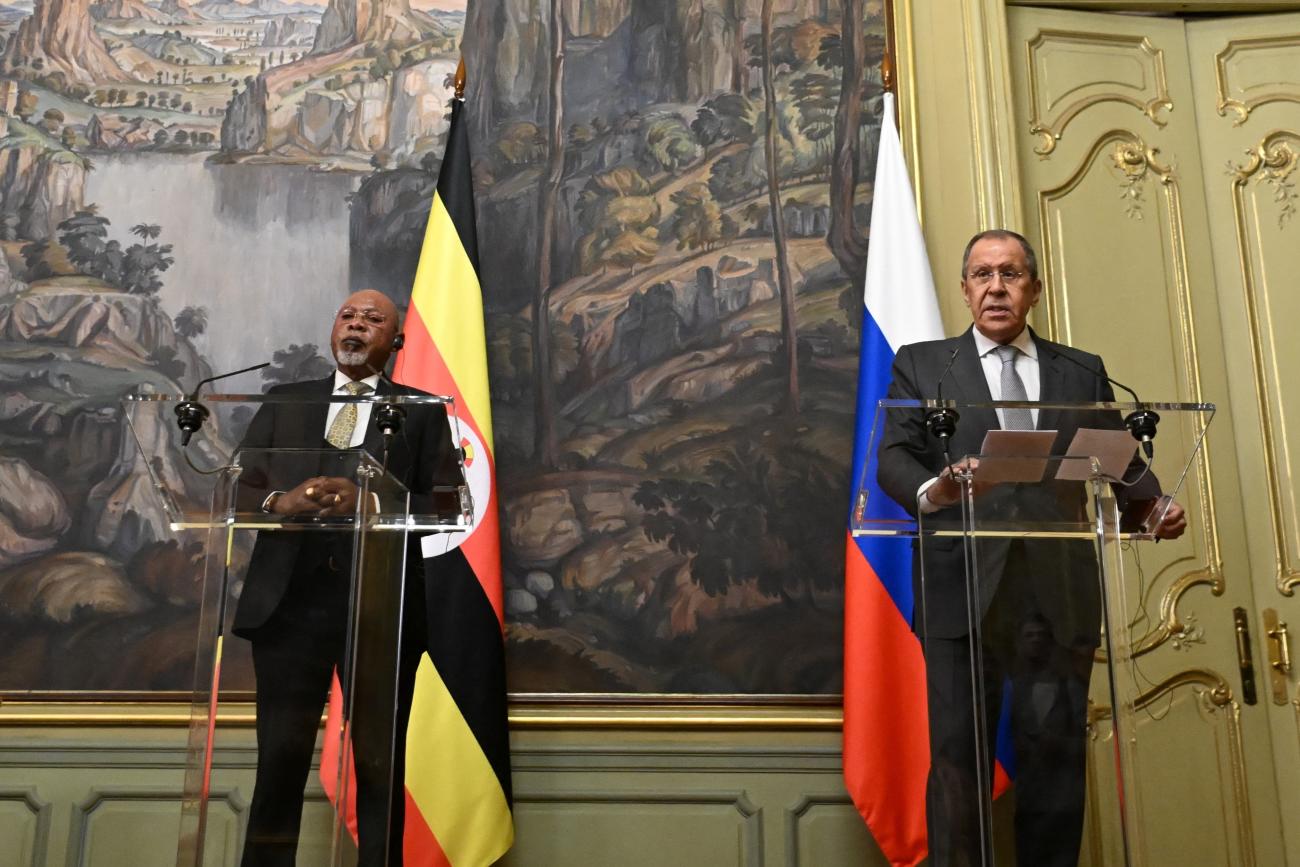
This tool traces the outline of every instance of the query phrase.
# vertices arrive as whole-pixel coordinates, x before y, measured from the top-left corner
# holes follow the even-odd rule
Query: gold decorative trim
[[[1190,614],[1185,618],[1178,614],[1177,605],[1182,596],[1194,586],[1209,586],[1212,595],[1221,596],[1225,588],[1221,570],[1202,568],[1184,574],[1170,584],[1161,597],[1159,620],[1157,625],[1134,643],[1132,655],[1138,657],[1149,653],[1167,642],[1173,642],[1175,650],[1182,649],[1179,643],[1189,641],[1204,643],[1204,639],[1199,637],[1202,630],[1195,622],[1195,616]]]
[[[966,61],[967,101],[970,125],[973,133],[971,142],[975,180],[974,190],[976,201],[976,212],[982,226],[990,217],[988,196],[991,185],[989,178],[990,167],[985,149],[985,114],[981,109],[980,93],[988,91],[988,79],[981,64],[976,59],[984,53],[987,37],[981,21],[971,20],[978,7],[975,3],[961,2],[962,30],[966,37],[964,56]]]
[[[1228,96],[1228,76],[1227,63],[1237,54],[1244,51],[1263,48],[1286,47],[1300,48],[1300,36],[1289,35],[1278,37],[1264,37],[1229,41],[1223,50],[1215,56],[1216,80],[1218,100],[1217,110],[1219,115],[1226,117],[1230,111],[1237,115],[1232,126],[1240,126],[1245,123],[1253,110],[1265,104],[1284,101],[1300,103],[1295,91],[1271,91],[1260,96],[1243,102]]]
[[[1229,164],[1241,276],[1249,331],[1257,410],[1259,414],[1266,483],[1274,550],[1275,586],[1283,596],[1293,596],[1300,583],[1300,568],[1290,562],[1284,516],[1282,472],[1278,460],[1278,445],[1275,441],[1274,424],[1260,318],[1257,283],[1252,262],[1252,252],[1256,247],[1248,236],[1248,212],[1244,192],[1251,177],[1261,172],[1261,178],[1280,171],[1285,178],[1294,168],[1298,157],[1288,142],[1300,143],[1300,136],[1290,131],[1278,130],[1267,134],[1255,148],[1245,151],[1250,159],[1242,166]]]
[[[1163,128],[1168,123],[1157,116],[1160,110],[1171,111],[1174,107],[1168,91],[1163,50],[1154,47],[1148,38],[1143,36],[1101,35],[1091,33],[1060,30],[1041,30],[1027,45],[1027,61],[1028,87],[1031,112],[1030,134],[1040,136],[1041,142],[1033,151],[1042,158],[1054,151],[1066,128],[1075,117],[1091,106],[1105,102],[1119,102],[1138,108],[1156,127]],[[1146,102],[1118,91],[1101,93],[1079,99],[1069,104],[1055,118],[1045,119],[1039,93],[1040,89],[1038,72],[1035,63],[1037,52],[1051,40],[1081,44],[1094,44],[1116,46],[1128,45],[1146,55],[1151,64],[1155,79],[1155,93]]]
[[[1250,177],[1258,173],[1257,183],[1266,184],[1274,188],[1273,201],[1279,205],[1278,228],[1283,230],[1296,213],[1297,203],[1300,198],[1290,177],[1297,165],[1297,154],[1284,139],[1295,135],[1286,131],[1276,131],[1253,148],[1244,151],[1250,159],[1245,166],[1240,166],[1229,161],[1227,168],[1229,175],[1235,179],[1234,187],[1243,187]]]
[[[924,211],[923,180],[920,168],[920,112],[917,95],[916,57],[913,0],[894,0],[894,14],[891,18],[894,31],[893,35],[898,71],[896,75],[896,86],[900,131],[904,143],[905,159],[910,169],[919,224],[925,226]]]
[[[512,730],[669,730],[840,731],[844,717],[839,706],[808,707],[797,705],[747,705],[677,703],[625,705],[623,704],[582,704],[510,706],[507,719]],[[188,703],[156,702],[137,707],[115,702],[70,702],[6,701],[0,709],[0,727],[189,727],[191,720]],[[253,703],[236,701],[218,711],[217,726],[243,729],[256,724]]]
[[[1233,816],[1242,867],[1252,867],[1256,863],[1250,818],[1252,814],[1246,775],[1245,753],[1242,733],[1240,704],[1234,699],[1231,688],[1223,677],[1209,669],[1189,669],[1177,673],[1137,696],[1134,702],[1135,710],[1144,710],[1163,697],[1181,688],[1189,687],[1195,689],[1202,708],[1211,716],[1223,715],[1228,743],[1228,758],[1233,798]]]
[[[1134,710],[1144,710],[1169,693],[1180,688],[1194,686],[1202,686],[1210,706],[1219,707],[1236,706],[1231,687],[1221,675],[1208,669],[1188,669],[1176,673],[1139,694],[1134,700]]]
[[[1296,719],[1296,729],[1298,745],[1300,745],[1300,687],[1298,687],[1296,697],[1291,701]]]
[[[1142,220],[1144,216],[1142,210],[1142,188],[1149,168],[1158,175],[1161,183],[1168,184],[1173,180],[1173,169],[1158,162],[1156,158],[1157,148],[1147,148],[1139,141],[1129,141],[1121,140],[1114,143],[1111,154],[1112,163],[1121,172],[1124,191],[1122,197],[1125,203],[1125,214],[1131,219]]]
[[[1076,189],[1108,147],[1112,161],[1126,177],[1135,175],[1142,179],[1154,176],[1163,191],[1168,221],[1168,242],[1178,314],[1184,372],[1193,402],[1204,402],[1181,207],[1177,169],[1158,160],[1159,148],[1149,147],[1139,136],[1128,130],[1112,129],[1101,134],[1070,176],[1059,186],[1039,192],[1039,225],[1042,238],[1041,266],[1045,283],[1055,291],[1045,293],[1048,339],[1071,342],[1063,311],[1069,307],[1062,282],[1053,278],[1052,269],[1055,258],[1049,206]],[[1214,596],[1221,596],[1225,590],[1209,453],[1204,447],[1195,455],[1196,471],[1191,476],[1195,497],[1205,518],[1202,529],[1206,554],[1205,562],[1173,580],[1160,598],[1160,624],[1133,643],[1133,656],[1141,656],[1174,639],[1186,635],[1188,627],[1176,610],[1181,597],[1193,587],[1207,585]]]

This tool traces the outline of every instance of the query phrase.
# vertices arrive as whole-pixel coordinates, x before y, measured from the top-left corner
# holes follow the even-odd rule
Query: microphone
[[[1058,351],[1052,350],[1055,357],[1064,359],[1097,377],[1121,389],[1132,397],[1137,408],[1124,417],[1123,423],[1134,438],[1140,442],[1144,453],[1149,461],[1153,459],[1153,440],[1157,432],[1157,427],[1160,417],[1156,412],[1145,408],[1137,394],[1130,388],[1098,370],[1094,369],[1080,361]]]
[[[373,411],[376,427],[384,438],[386,451],[391,442],[392,438],[398,433],[405,418],[405,411],[403,407],[392,403],[383,402],[376,404]],[[396,384],[381,371],[366,363],[366,368],[374,375],[394,386]]]
[[[231,372],[213,376],[200,380],[186,399],[176,405],[174,412],[177,418],[177,426],[182,431],[181,440],[182,447],[187,446],[193,434],[199,430],[210,414],[209,410],[197,401],[198,394],[203,385],[225,378],[262,369],[271,365],[269,361],[260,364]]]
[[[925,419],[926,426],[930,433],[939,439],[943,446],[946,454],[949,439],[955,432],[959,414],[951,408],[934,408],[927,411]],[[936,400],[942,402],[942,385],[944,380],[950,372],[960,349],[960,344],[951,354],[948,362],[937,383],[936,390]]]

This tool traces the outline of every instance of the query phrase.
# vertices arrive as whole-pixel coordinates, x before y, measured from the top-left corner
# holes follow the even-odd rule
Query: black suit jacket
[[[444,512],[455,495],[440,493],[462,482],[444,405],[404,405],[405,418],[388,452],[387,471],[409,488],[412,513]],[[261,532],[255,544],[236,611],[233,632],[247,638],[269,620],[283,599],[295,569],[325,548],[321,532]],[[301,395],[321,399],[318,403],[263,404],[250,423],[240,449],[332,449],[324,439],[328,399],[333,394],[334,374],[322,379],[274,386],[268,394]],[[329,472],[312,458],[281,456],[271,461],[266,454],[248,453],[240,479],[238,508],[242,511],[256,511],[271,491],[291,489],[307,478]],[[362,448],[382,461],[383,439],[374,424],[374,411]],[[376,394],[422,395],[427,393],[381,379]],[[421,564],[417,547],[410,548],[407,559],[409,577],[418,577]]]
[[[992,401],[971,328],[957,337],[902,346],[896,354],[888,397],[899,399],[935,399],[940,376],[958,350],[942,389],[944,398],[964,402]],[[926,430],[923,411],[890,412],[878,452],[878,481],[883,491],[915,516],[916,494],[922,484],[940,474],[945,462],[939,441]],[[1096,634],[1100,619],[1096,588],[1096,560],[1088,543],[1037,544],[1024,546],[1028,565],[1036,580],[1055,581],[1069,589],[1061,605],[1084,615],[1072,615],[1068,630]],[[925,634],[951,639],[968,634],[964,551],[959,537],[925,538],[926,585]],[[1041,402],[1106,402],[1115,400],[1100,357],[1046,340],[1030,331],[1038,348]],[[1082,516],[1085,505],[1082,486],[1032,486],[1002,485],[987,493],[984,508],[991,513],[1044,519],[1053,514],[1070,521]],[[1046,408],[1039,411],[1037,429],[1059,431],[1051,453],[1064,454],[1079,427],[1117,428],[1123,425],[1117,413],[1070,413]],[[986,432],[1001,427],[994,409],[963,410],[949,449],[953,460],[979,453]],[[1003,574],[1011,545],[986,539],[979,545],[981,617],[987,612]],[[1159,482],[1149,473],[1131,488],[1117,488],[1121,509],[1133,501],[1153,499],[1159,495]],[[926,523],[960,525],[960,509],[950,508],[926,516]],[[921,598],[920,546],[914,546],[913,578],[919,610]],[[1066,616],[1061,612],[1043,611],[1050,620],[1059,621]],[[1128,477],[1135,478],[1141,466],[1136,460]]]

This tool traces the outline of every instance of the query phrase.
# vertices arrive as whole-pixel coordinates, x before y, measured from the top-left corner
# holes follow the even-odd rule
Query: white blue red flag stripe
[[[926,856],[925,789],[930,764],[924,663],[920,643],[911,629],[913,608],[910,546],[906,540],[853,537],[849,534],[846,555],[843,759],[845,782],[852,799],[891,865],[915,865]],[[886,395],[895,351],[904,344],[944,337],[935,290],[894,117],[893,95],[886,93],[877,159],[866,273],[852,479],[867,488],[874,517],[889,500],[876,486],[874,470],[863,475],[864,466],[875,458],[867,453],[877,400]]]

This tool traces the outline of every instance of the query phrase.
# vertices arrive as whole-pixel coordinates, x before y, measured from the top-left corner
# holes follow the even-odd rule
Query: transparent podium
[[[210,395],[198,402],[182,395],[142,394],[125,397],[124,408],[158,511],[139,521],[144,534],[166,535],[197,569],[202,581],[177,866],[238,862],[245,834],[267,853],[297,850],[298,864],[343,865],[356,863],[358,838],[368,864],[385,864],[403,715],[403,673],[420,650],[416,632],[403,636],[404,607],[423,604],[419,551],[409,553],[419,534],[465,532],[474,518],[448,398],[422,396]],[[357,448],[337,449],[323,442],[329,404],[365,404],[391,431],[368,430]],[[249,741],[229,722],[247,714],[253,696],[259,755],[274,756],[274,768],[257,767],[257,792],[232,794],[232,777],[249,762]],[[312,795],[307,811],[296,809],[311,777],[318,774],[324,800]],[[437,455],[419,454],[430,439],[411,437],[439,426]],[[331,695],[329,718],[322,729],[322,711]]]
[[[912,618],[926,661],[931,760],[926,803],[930,865],[1024,865],[1081,863],[1130,866],[1157,863],[1141,845],[1143,821],[1141,798],[1142,746],[1134,724],[1140,687],[1133,623],[1142,599],[1125,572],[1125,550],[1156,541],[1155,530],[1171,513],[1215,410],[1210,404],[1045,403],[880,400],[869,446],[855,493],[851,532],[871,539],[883,563],[911,564]],[[1112,733],[1108,762],[1089,761],[1089,737],[1098,719],[1109,719]],[[1037,430],[1001,430],[1004,409],[1032,411]],[[1082,843],[1085,811],[1099,833]],[[1141,445],[1136,436],[1149,434],[1159,421],[1159,435]],[[1010,808],[993,807],[1008,789]]]

